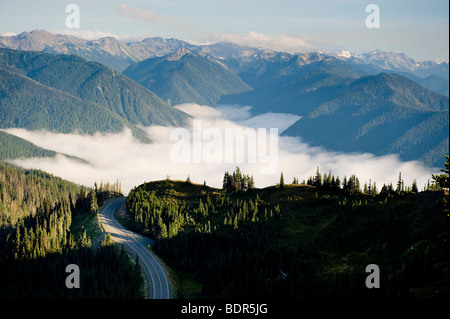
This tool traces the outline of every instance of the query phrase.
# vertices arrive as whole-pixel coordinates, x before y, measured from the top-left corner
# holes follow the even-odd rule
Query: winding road
[[[153,254],[149,248],[152,246],[153,242],[151,239],[128,230],[118,223],[114,216],[115,211],[126,201],[126,197],[122,197],[108,200],[101,208],[99,214],[100,222],[106,232],[111,234],[111,237],[115,242],[123,244],[135,259],[138,254],[141,268],[146,278],[147,286],[148,299],[170,299],[171,294],[169,280],[162,266]]]

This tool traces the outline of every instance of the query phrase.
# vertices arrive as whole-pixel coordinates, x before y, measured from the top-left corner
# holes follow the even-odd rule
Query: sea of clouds
[[[263,162],[250,163],[246,161],[242,163],[195,163],[191,161],[184,163],[175,163],[171,157],[174,147],[179,141],[171,139],[171,134],[175,128],[171,127],[153,126],[144,128],[152,141],[150,144],[142,144],[133,137],[130,130],[125,129],[120,133],[97,133],[93,135],[65,134],[42,131],[29,131],[25,129],[8,129],[4,131],[25,139],[43,148],[85,159],[89,163],[82,163],[60,155],[53,158],[42,158],[20,159],[11,162],[22,167],[40,169],[82,185],[93,186],[95,182],[106,181],[114,182],[119,180],[126,195],[132,188],[145,182],[164,179],[168,176],[174,180],[186,180],[188,174],[192,182],[201,184],[205,181],[209,186],[221,187],[225,171],[233,171],[238,165],[243,173],[253,175],[256,187],[266,187],[279,182],[281,172],[283,172],[285,183],[290,183],[295,176],[301,181],[315,174],[317,166],[323,174],[330,172],[342,180],[344,176],[356,175],[360,180],[361,186],[370,181],[375,182],[379,191],[384,184],[392,182],[395,187],[400,171],[405,182],[405,186],[410,186],[415,178],[420,190],[438,169],[430,169],[417,162],[401,162],[397,155],[377,156],[368,153],[360,154],[355,153],[349,154],[328,151],[319,147],[312,147],[302,142],[299,137],[278,136],[277,169],[272,174],[262,174],[260,169]],[[279,134],[302,117],[296,115],[279,113],[270,113],[252,116],[250,107],[228,106],[213,107],[189,103],[176,106],[180,110],[192,115],[194,119],[201,120],[202,129],[213,128],[223,133],[227,128],[277,128]],[[224,154],[230,151],[219,141]],[[210,140],[202,142],[204,146],[215,142]],[[188,125],[187,132],[191,129]]]

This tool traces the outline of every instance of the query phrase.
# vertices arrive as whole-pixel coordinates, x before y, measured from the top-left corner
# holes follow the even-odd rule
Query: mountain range
[[[182,48],[163,57],[150,58],[130,66],[122,73],[136,81],[145,87],[154,92],[163,99],[174,105],[191,102],[200,104],[215,105],[222,95],[237,94],[251,90],[251,87],[245,83],[232,71],[220,61],[215,58],[200,51],[193,51],[186,48]]]
[[[449,67],[448,63],[437,63],[430,61],[416,61],[409,57],[404,53],[386,52],[379,50],[374,50],[361,54],[353,54],[348,51],[337,52],[333,56],[357,67],[372,75],[378,74],[382,72],[389,73],[397,73],[410,79],[431,90],[449,97]]]
[[[44,30],[35,30],[30,32],[24,32],[16,36],[8,37],[0,37],[0,47],[8,48],[17,50],[32,51],[36,51],[45,53],[60,54],[73,54],[84,58],[90,61],[98,62],[121,71],[131,64],[142,59],[132,50],[128,46],[112,37],[107,37],[96,40],[86,40],[67,35],[53,34]]]
[[[438,94],[403,76],[395,73],[380,73],[372,75],[350,63],[338,58],[318,53],[291,56],[274,56],[268,61],[261,60],[237,74],[255,89],[241,94],[224,96],[219,102],[225,104],[251,105],[253,113],[282,112],[299,115],[303,117],[281,134],[300,137],[305,142],[313,146],[321,146],[327,149],[342,152],[369,152],[377,155],[398,154],[402,160],[418,160],[429,166],[438,166],[448,151],[449,137],[449,97]]]
[[[20,50],[46,52],[56,54],[74,54],[85,58],[90,61],[98,62],[121,72],[134,63],[150,58],[168,55],[182,48],[203,52],[224,62],[229,67],[241,71],[255,62],[263,60],[269,61],[280,57],[291,57],[295,55],[281,52],[259,48],[247,47],[225,42],[205,45],[195,45],[185,41],[176,39],[166,39],[159,37],[145,38],[140,41],[123,42],[113,37],[106,37],[95,40],[85,40],[72,36],[60,34],[53,34],[44,30],[35,30],[12,36],[0,36],[0,47]],[[402,53],[388,52],[377,50],[359,54],[355,54],[346,50],[332,51],[326,54],[322,52],[316,53],[335,57],[355,66],[372,75],[383,72],[402,72],[422,79],[435,74],[445,85],[449,78],[449,66],[447,62],[438,63],[431,61],[416,61]]]
[[[387,70],[403,72],[410,72],[412,73],[417,72],[417,74],[425,77],[430,75],[435,74],[448,79],[448,71],[449,73],[448,63],[440,63],[440,64],[430,61],[416,61],[403,53],[387,52],[379,50],[372,50],[372,51],[356,55],[352,54],[349,60],[355,63],[362,64],[371,65],[380,69],[387,71]],[[358,63],[357,60],[358,58],[361,62]]]
[[[41,29],[11,37],[0,37],[0,69],[0,109],[4,115],[0,121],[0,128],[19,127],[67,132],[76,130],[91,134],[97,131],[120,131],[124,126],[130,128],[135,136],[146,142],[146,135],[138,126],[161,125],[182,125],[189,116],[169,105],[192,102],[211,105],[226,104],[249,105],[254,115],[269,112],[291,113],[303,117],[282,134],[299,137],[310,144],[341,152],[368,152],[378,155],[397,153],[402,160],[418,160],[429,166],[439,166],[448,150],[448,127],[449,111],[448,88],[448,64],[429,61],[418,62],[404,54],[377,50],[357,55],[347,51],[293,54],[226,43],[195,45],[176,39],[148,38],[141,41],[125,43],[110,37],[89,41],[63,35],[54,35]]]

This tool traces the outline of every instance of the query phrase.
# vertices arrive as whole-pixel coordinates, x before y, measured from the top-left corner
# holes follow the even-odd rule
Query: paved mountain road
[[[162,266],[153,254],[149,248],[154,243],[151,239],[123,228],[114,217],[114,213],[121,205],[125,203],[126,198],[122,197],[108,200],[101,208],[99,215],[100,222],[106,232],[111,234],[112,239],[118,243],[124,244],[125,247],[135,259],[138,253],[141,267],[146,278],[147,284],[148,299],[170,299],[171,294],[169,280]]]

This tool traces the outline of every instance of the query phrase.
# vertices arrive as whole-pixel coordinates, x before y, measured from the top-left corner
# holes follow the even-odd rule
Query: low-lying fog
[[[305,144],[298,138],[278,136],[276,149],[270,148],[269,130],[267,130],[267,141],[261,142],[261,136],[256,134],[257,142],[244,143],[246,150],[250,147],[250,154],[245,153],[244,161],[227,161],[226,156],[232,152],[236,153],[241,144],[236,142],[231,145],[226,143],[226,131],[249,128],[246,132],[258,132],[258,128],[277,128],[279,134],[301,117],[295,115],[271,113],[251,117],[249,107],[222,106],[214,108],[195,104],[183,104],[176,107],[190,114],[197,120],[196,125],[201,124],[201,141],[197,144],[193,143],[183,144],[174,132],[191,134],[187,137],[195,140],[195,128],[189,127],[184,130],[174,131],[174,128],[156,126],[144,128],[153,142],[149,144],[142,144],[136,141],[129,130],[125,130],[119,134],[104,134],[84,135],[52,133],[43,131],[28,131],[24,129],[7,129],[6,132],[28,140],[41,147],[85,159],[90,163],[85,164],[63,157],[15,160],[11,162],[22,167],[40,169],[74,182],[88,186],[93,186],[95,182],[119,180],[126,194],[135,186],[147,181],[166,179],[166,175],[175,180],[186,180],[188,174],[192,182],[201,184],[205,181],[210,186],[221,187],[224,171],[232,172],[238,165],[244,174],[252,174],[257,188],[277,184],[283,171],[285,183],[291,183],[295,176],[300,181],[314,175],[318,166],[322,173],[331,171],[333,175],[342,177],[354,174],[359,178],[361,187],[370,180],[376,184],[379,191],[384,183],[392,182],[395,188],[400,171],[405,182],[405,186],[410,186],[415,178],[420,190],[437,170],[424,167],[417,162],[401,162],[396,155],[378,157],[371,154],[348,154],[332,152]],[[174,156],[180,156],[182,149],[190,151],[188,159],[175,161]],[[265,145],[266,154],[256,153],[256,163],[251,163],[251,152],[263,150]],[[268,174],[261,169],[270,165],[273,171]],[[196,151],[200,150],[199,157],[195,158]],[[272,149],[271,157],[261,155],[268,155]]]

